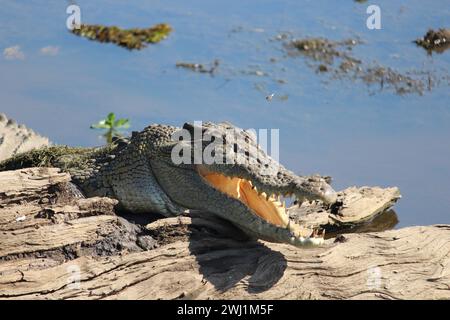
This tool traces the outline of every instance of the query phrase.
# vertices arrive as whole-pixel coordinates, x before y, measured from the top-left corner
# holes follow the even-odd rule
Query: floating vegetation
[[[379,84],[381,90],[387,87],[392,87],[396,93],[401,95],[414,92],[422,94],[425,89],[425,84],[423,80],[419,79],[415,79],[408,75],[398,73],[390,68],[379,66],[366,68],[360,75],[362,81],[368,84]]]
[[[430,74],[423,75],[408,73],[400,73],[390,68],[379,65],[370,65],[364,64],[361,60],[354,57],[352,51],[355,46],[362,43],[359,39],[349,39],[341,41],[333,41],[323,38],[307,38],[305,39],[296,39],[286,42],[285,46],[288,50],[289,56],[296,56],[300,55],[307,58],[307,65],[322,74],[329,73],[333,79],[348,79],[357,81],[361,81],[369,85],[379,84],[380,90],[389,89],[400,95],[412,93],[421,94],[427,89],[431,90],[431,81]]]
[[[181,68],[188,69],[195,72],[213,74],[216,70],[218,67],[220,63],[220,61],[216,59],[211,63],[209,67],[206,67],[205,65],[197,63],[179,62],[175,63],[177,68]]]
[[[360,40],[350,39],[346,40],[338,42],[339,41],[332,41],[322,38],[308,38],[306,39],[292,40],[290,45],[294,47],[302,54],[316,61],[319,61],[326,64],[332,64],[335,58],[341,58],[346,62],[361,63],[361,61],[353,58],[350,54],[352,47],[360,43]]]
[[[429,29],[425,36],[421,38],[414,41],[417,45],[422,47],[427,50],[430,55],[434,51],[439,53],[443,52],[450,47],[450,29],[444,29],[442,28],[436,31]]]
[[[72,32],[77,35],[80,36],[103,43],[113,43],[119,46],[132,50],[136,49],[139,50],[147,46],[148,43],[157,43],[166,38],[173,29],[167,24],[159,24],[149,28],[143,29],[136,28],[130,29],[124,29],[114,26],[109,27],[100,25],[90,25],[82,24],[79,29],[73,29]]]

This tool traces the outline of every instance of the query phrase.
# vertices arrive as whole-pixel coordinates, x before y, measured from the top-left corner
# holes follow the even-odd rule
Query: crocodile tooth
[[[272,197],[270,195],[266,194],[266,201],[270,201],[268,200]]]
[[[312,237],[315,238],[318,236],[318,229],[316,228],[314,228],[313,232]]]
[[[261,195],[259,196],[266,197],[267,197],[267,194],[264,192],[263,192],[259,194]]]
[[[289,230],[290,228],[291,221],[289,218],[288,221],[286,228]]]

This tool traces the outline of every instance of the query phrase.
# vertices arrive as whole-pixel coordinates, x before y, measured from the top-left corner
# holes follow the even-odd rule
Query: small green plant
[[[116,120],[116,115],[112,112],[107,115],[106,119],[101,120],[96,124],[91,125],[90,129],[101,129],[106,130],[103,136],[106,140],[108,144],[112,144],[113,137],[121,137],[124,135],[119,131],[126,129],[130,127],[130,123],[129,119],[123,118]]]

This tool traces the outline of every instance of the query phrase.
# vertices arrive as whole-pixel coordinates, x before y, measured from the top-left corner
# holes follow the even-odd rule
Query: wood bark
[[[49,140],[45,137],[43,137],[23,125],[19,124],[12,119],[8,119],[4,114],[0,113],[0,161],[4,160],[16,154],[28,151],[32,149],[46,146],[50,144]]]
[[[53,168],[32,168],[0,173],[0,299],[293,299],[450,299],[450,225],[418,226],[380,232],[346,234],[326,240],[325,246],[312,249],[301,249],[289,245],[239,239],[239,234],[231,225],[196,217],[182,217],[159,219],[154,215],[135,215],[115,212],[116,200],[105,198],[82,198],[70,182],[70,176]]]

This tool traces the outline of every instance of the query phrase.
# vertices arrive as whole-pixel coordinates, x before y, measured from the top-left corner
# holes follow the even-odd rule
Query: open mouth
[[[273,194],[269,195],[264,192],[260,192],[250,181],[242,178],[233,177],[229,177],[216,172],[210,171],[205,166],[198,166],[198,172],[208,183],[212,187],[245,204],[253,213],[271,224],[281,228],[287,228],[291,230],[296,237],[310,237],[312,234],[310,229],[304,228],[289,219],[286,209],[285,201],[279,196]],[[317,235],[314,231],[313,235]]]

